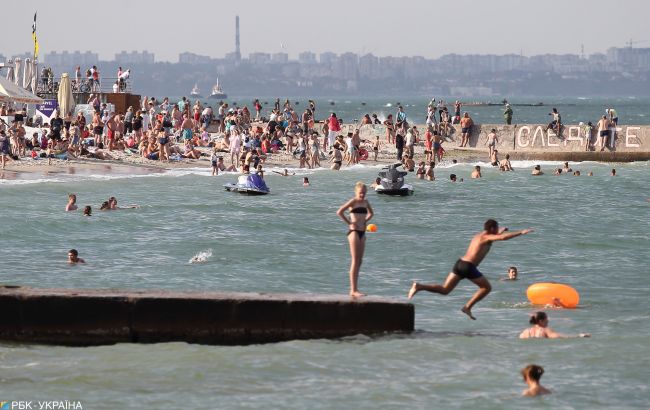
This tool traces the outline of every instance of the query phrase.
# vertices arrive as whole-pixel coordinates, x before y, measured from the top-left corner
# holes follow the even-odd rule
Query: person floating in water
[[[365,236],[367,223],[373,216],[373,210],[366,198],[367,188],[363,182],[357,182],[355,186],[355,197],[349,200],[338,209],[337,214],[349,227],[347,237],[349,244],[351,256],[351,262],[349,274],[350,286],[350,296],[355,297],[366,296],[358,290],[358,278],[365,248],[366,237]],[[344,214],[347,209],[349,212],[349,218]]]
[[[85,263],[84,259],[78,257],[78,251],[75,249],[70,249],[68,252],[68,263],[70,264]]]
[[[516,281],[518,278],[518,271],[517,267],[513,266],[509,267],[507,272],[507,276],[499,280],[504,281]]]
[[[492,219],[488,219],[484,224],[484,230],[473,237],[465,254],[455,264],[451,273],[449,273],[444,285],[432,284],[421,284],[414,281],[408,295],[409,300],[419,291],[424,290],[434,293],[445,295],[449,294],[457,285],[463,279],[468,279],[478,286],[479,289],[461,310],[461,311],[475,321],[475,318],[471,312],[472,307],[479,301],[489,294],[491,290],[491,286],[489,282],[478,269],[478,266],[489,252],[493,242],[507,240],[532,232],[532,229],[526,229],[512,232],[508,232],[508,228],[499,228],[498,222]]]
[[[532,364],[521,370],[521,372],[524,382],[528,385],[527,389],[523,391],[522,396],[534,397],[540,395],[545,394],[549,394],[552,392],[540,384],[541,377],[544,373],[544,368],[538,365]]]

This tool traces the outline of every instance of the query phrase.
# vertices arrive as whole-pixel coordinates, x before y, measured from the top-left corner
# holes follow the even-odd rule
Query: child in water
[[[306,187],[310,186],[310,183],[308,177],[303,177],[303,186]]]
[[[552,392],[540,384],[541,377],[544,373],[543,367],[533,364],[531,364],[521,370],[521,372],[524,382],[528,385],[527,389],[523,391],[522,396],[533,397],[544,394],[549,394]]]

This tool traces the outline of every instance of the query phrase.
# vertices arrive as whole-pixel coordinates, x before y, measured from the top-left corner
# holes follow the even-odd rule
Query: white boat
[[[204,96],[202,96],[197,84],[196,82],[190,94],[191,97],[196,98],[201,98]]]
[[[211,95],[210,96],[211,99],[226,99],[228,95],[224,93],[219,84],[219,80],[217,77],[217,81],[215,85],[213,86]]]

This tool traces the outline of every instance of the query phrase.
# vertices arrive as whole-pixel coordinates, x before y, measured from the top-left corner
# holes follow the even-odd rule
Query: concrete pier
[[[0,340],[20,342],[82,346],[122,343],[151,343],[181,341],[191,343],[223,345],[240,345],[286,341],[296,339],[335,338],[358,334],[377,334],[387,332],[410,332],[414,330],[414,305],[376,297],[366,297],[355,300],[346,296],[330,295],[144,291],[61,289],[46,289],[4,286],[0,291]]]

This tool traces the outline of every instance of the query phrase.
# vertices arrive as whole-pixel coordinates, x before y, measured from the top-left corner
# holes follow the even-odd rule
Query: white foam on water
[[[195,264],[206,263],[212,256],[212,249],[208,249],[199,252],[192,257],[188,262],[190,264]]]

